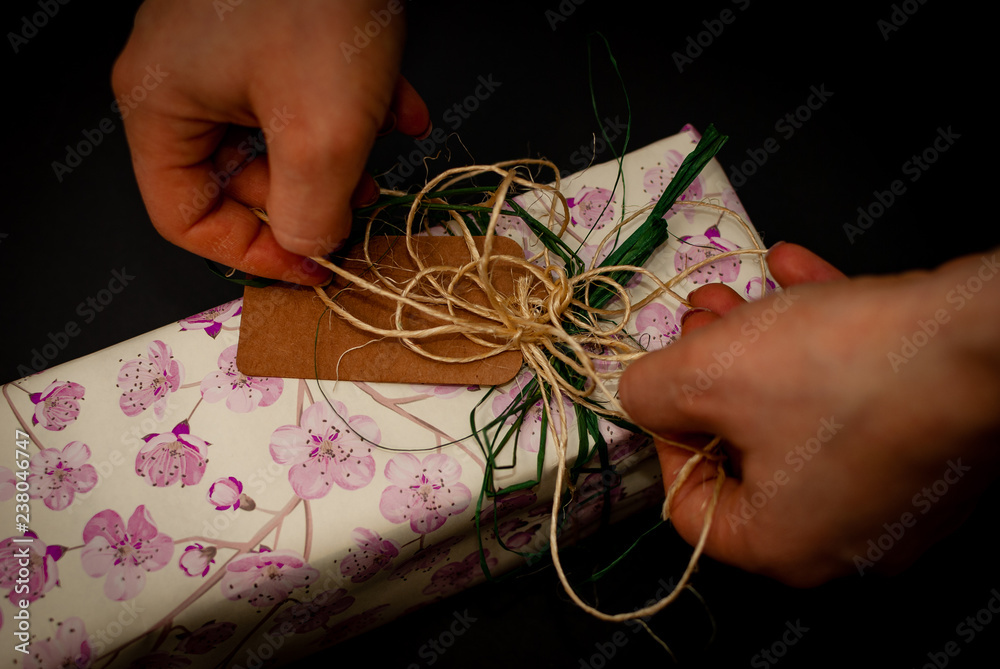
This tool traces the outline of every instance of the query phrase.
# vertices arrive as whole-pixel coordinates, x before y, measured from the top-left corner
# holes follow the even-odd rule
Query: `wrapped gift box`
[[[0,544],[0,609],[3,635],[17,644],[12,657],[28,666],[58,665],[67,658],[83,666],[119,667],[256,666],[306,655],[484,580],[484,566],[498,574],[543,556],[548,542],[555,450],[544,452],[541,482],[529,489],[482,501],[482,532],[476,530],[476,509],[484,481],[485,457],[471,434],[471,415],[482,424],[500,415],[529,379],[523,374],[481,402],[488,388],[355,383],[242,376],[234,363],[242,308],[238,300],[73,362],[6,385],[0,420],[13,444],[13,457],[0,461],[0,508],[8,520]],[[572,216],[567,235],[580,241],[583,258],[610,251],[597,245],[621,214],[655,201],[700,136],[688,125],[682,132],[624,157],[624,182],[616,187],[617,163],[595,166],[562,181]],[[611,519],[660,503],[663,491],[655,455],[645,439],[601,419],[610,461],[579,475],[573,501],[560,521],[563,541],[573,542]],[[667,220],[673,235],[646,266],[663,278],[717,252],[761,246],[756,234],[717,208],[677,205]],[[691,273],[678,288],[681,294],[705,282],[724,281],[749,299],[772,287],[757,263],[730,257]],[[499,487],[536,478],[541,407],[534,406],[495,478]],[[678,335],[683,305],[662,298],[635,313],[629,331],[649,350],[666,345]],[[713,160],[681,199],[707,202],[747,217],[719,165]],[[500,227],[532,256],[541,247],[511,218]],[[528,209],[541,205],[528,194],[519,197]]]

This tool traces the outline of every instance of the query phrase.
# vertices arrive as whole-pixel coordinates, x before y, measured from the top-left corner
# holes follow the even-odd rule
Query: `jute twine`
[[[558,168],[546,160],[520,160],[450,169],[427,182],[414,197],[405,221],[405,247],[417,269],[411,279],[400,286],[384,277],[368,250],[378,210],[373,213],[364,232],[364,256],[371,281],[318,256],[311,259],[359,289],[393,300],[395,304],[395,328],[375,327],[341,307],[321,286],[315,293],[333,313],[360,329],[378,337],[392,338],[428,359],[458,363],[483,360],[509,350],[521,350],[525,363],[540,381],[542,404],[558,457],[549,536],[553,563],[563,588],[576,605],[599,619],[617,622],[651,616],[673,602],[688,584],[706,542],[725,476],[719,437],[700,448],[657,435],[649,435],[692,453],[668,489],[662,516],[668,521],[674,497],[701,461],[715,462],[717,475],[713,495],[705,507],[702,531],[683,574],[673,591],[651,606],[612,615],[586,604],[576,593],[564,573],[558,549],[557,526],[564,488],[569,488],[567,456],[568,440],[567,399],[601,415],[630,421],[613,390],[625,366],[647,352],[624,331],[633,312],[665,294],[690,307],[674,287],[705,265],[733,256],[752,255],[760,259],[764,252],[748,224],[736,212],[709,202],[677,201],[674,205],[706,208],[732,218],[741,226],[754,248],[718,252],[664,281],[642,266],[595,267],[601,249],[615,241],[621,229],[649,211],[649,205],[624,218],[605,235],[588,270],[570,277],[545,248],[530,258],[493,254],[498,219],[514,214],[503,206],[512,187],[519,186],[548,198],[546,226],[562,237],[570,218],[569,205],[559,190]],[[471,260],[462,266],[427,265],[415,248],[413,239],[421,202],[443,203],[429,194],[450,188],[455,183],[492,172],[502,180],[481,206],[492,208],[481,253],[460,211],[445,209],[453,233],[465,239]],[[458,334],[482,346],[485,352],[461,358],[432,353],[420,345],[423,339]],[[609,277],[614,271],[633,271],[655,287],[644,297],[634,302],[627,288]],[[500,264],[521,272],[512,294],[501,294],[491,282],[491,271]],[[590,291],[600,285],[615,292],[618,304],[613,308],[594,308],[587,301]],[[519,174],[519,168],[550,168],[557,176],[554,184],[542,184]],[[442,324],[421,329],[408,329],[403,321],[408,309],[436,320]],[[575,387],[553,369],[557,359],[589,381],[582,390]],[[470,282],[487,297],[488,306],[477,305],[466,298]],[[762,287],[767,282],[761,260]],[[266,222],[266,213],[254,210]],[[406,195],[392,190],[383,194]]]

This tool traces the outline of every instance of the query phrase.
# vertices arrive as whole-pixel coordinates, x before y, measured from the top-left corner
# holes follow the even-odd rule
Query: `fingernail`
[[[765,258],[774,250],[779,247],[787,243],[784,241],[778,241],[770,247],[765,255]]]
[[[415,138],[419,140],[423,140],[428,138],[432,132],[434,127],[433,123],[430,119],[426,128],[421,134]]]
[[[377,131],[377,137],[382,137],[389,134],[396,128],[397,118],[395,114],[391,111],[388,111],[381,128]]]
[[[694,307],[683,313],[680,320],[682,328],[685,323],[687,319],[691,316],[696,313],[713,313],[710,309],[702,307]]]

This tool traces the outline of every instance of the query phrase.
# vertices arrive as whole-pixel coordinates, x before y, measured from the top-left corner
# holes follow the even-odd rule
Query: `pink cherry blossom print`
[[[172,539],[159,531],[152,517],[143,504],[135,509],[126,526],[119,514],[109,509],[96,514],[87,523],[83,531],[82,567],[89,576],[97,578],[106,576],[104,587],[104,596],[116,601],[128,600],[139,594],[145,586],[146,573],[160,570],[171,561],[174,550]]]
[[[398,556],[400,547],[398,543],[388,539],[384,540],[377,532],[363,528],[356,528],[352,533],[351,538],[357,545],[357,549],[349,549],[348,555],[341,561],[340,568],[342,575],[349,578],[356,583],[367,581],[381,570],[389,567],[393,559]]]
[[[21,537],[11,537],[0,542],[0,589],[9,588],[8,598],[16,607],[22,598],[30,602],[35,601],[51,590],[58,582],[58,570],[56,562],[63,555],[63,548],[56,546],[48,546],[38,538],[34,531],[28,531]],[[14,542],[15,538],[21,539],[29,536],[32,542]],[[26,568],[29,573],[26,579],[20,571]],[[24,559],[28,561],[27,568],[23,563]]]
[[[735,250],[738,248],[736,244],[721,237],[717,226],[712,226],[706,230],[705,235],[685,236],[680,238],[682,243],[674,258],[675,271],[679,273],[723,252]],[[728,282],[735,281],[739,274],[740,260],[736,257],[729,257],[704,265],[687,276],[694,284],[705,284],[713,282]]]
[[[43,392],[30,394],[30,400],[36,405],[32,419],[32,425],[40,425],[47,430],[60,431],[77,419],[80,413],[80,406],[79,401],[84,398],[85,389],[82,385],[72,382],[59,383],[54,381]]]
[[[776,284],[768,278],[766,282],[766,288],[763,292],[761,289],[762,281],[761,277],[753,277],[747,284],[744,290],[744,293],[748,300],[758,300],[766,294],[769,294],[775,290]]]
[[[519,491],[490,498],[488,502],[484,503],[480,516],[484,524],[488,519],[491,523],[494,517],[499,518],[503,518],[518,510],[528,507],[535,503],[537,499],[535,492],[528,490],[526,491]]]
[[[346,490],[356,490],[366,486],[374,479],[375,465],[370,444],[380,441],[380,432],[372,419],[366,415],[349,416],[346,406],[332,399],[330,403],[316,402],[304,411],[300,420],[300,426],[288,425],[278,428],[271,436],[270,453],[276,463],[290,465],[289,480],[296,495],[304,499],[317,499],[326,496],[333,483]]]
[[[322,641],[325,645],[335,644],[355,636],[378,625],[385,609],[389,608],[390,604],[381,604],[359,614],[342,621],[331,627]]]
[[[727,188],[722,191],[721,197],[723,206],[741,217],[745,222],[749,223],[748,215],[742,203],[735,192],[732,188]]]
[[[12,470],[4,466],[0,466],[0,503],[13,498],[15,493],[17,478]]]
[[[422,590],[424,594],[444,597],[465,589],[485,578],[480,562],[479,552],[471,552],[463,561],[447,564],[441,567],[432,575],[430,584]],[[483,549],[483,556],[488,567],[495,567],[498,563],[497,558],[490,558],[489,550]]]
[[[657,202],[676,174],[685,157],[681,153],[675,150],[669,150],[662,161],[658,165],[647,170],[644,176],[644,189],[650,197],[650,202]],[[699,175],[684,192],[679,196],[678,201],[701,201],[704,197],[704,186],[701,178]],[[665,218],[669,218],[681,211],[690,219],[694,214],[694,209],[690,207],[674,207],[668,213]]]
[[[321,628],[327,625],[331,617],[339,614],[351,607],[355,601],[354,597],[347,595],[347,591],[343,588],[335,590],[328,590],[321,593],[312,600],[299,603],[284,609],[275,618],[271,634],[288,634],[281,631],[290,625],[296,634],[304,634]]]
[[[510,414],[506,419],[504,425],[511,426],[516,424],[519,416],[523,416],[516,440],[518,447],[530,453],[537,453],[540,449],[543,432],[548,431],[546,438],[551,440],[553,427],[558,426],[558,416],[554,401],[550,400],[549,419],[545,422],[546,428],[542,429],[545,416],[543,401],[540,397],[532,406]],[[492,410],[495,417],[500,417],[512,407],[519,406],[524,400],[524,392],[532,376],[530,372],[518,377],[514,382],[514,386],[506,392],[498,394],[493,400]],[[567,423],[567,429],[571,431],[575,425],[576,415],[571,401],[564,396],[563,405]]]
[[[219,371],[212,372],[203,379],[200,385],[202,395],[206,402],[215,403],[225,399],[227,408],[236,413],[248,413],[259,407],[263,408],[274,404],[281,395],[283,388],[283,379],[274,377],[249,377],[244,375],[237,369],[236,362],[237,345],[233,345],[223,350],[218,360]]]
[[[203,577],[207,575],[217,553],[216,547],[212,546],[206,547],[196,543],[187,546],[181,556],[179,562],[179,566],[188,576],[195,577]]]
[[[189,633],[181,634],[175,652],[191,655],[205,654],[211,651],[232,637],[237,628],[237,624],[230,622],[212,622],[206,623],[194,631]]]
[[[162,419],[165,413],[168,395],[178,390],[183,382],[184,370],[180,362],[174,359],[170,347],[160,340],[156,340],[148,346],[147,359],[139,358],[126,362],[119,371],[117,386],[123,391],[119,401],[122,411],[128,416],[137,416],[152,405],[156,419]]]
[[[43,640],[33,640],[30,644],[30,654],[25,658],[24,669],[55,669],[69,667],[76,669],[84,669],[92,665],[91,649],[84,622],[80,617],[71,617],[59,623],[54,637]]]
[[[464,512],[471,502],[471,493],[468,487],[460,481],[462,470],[457,460],[450,456],[438,453],[426,456],[422,461],[412,454],[406,453],[393,458],[386,464],[385,477],[394,484],[383,491],[380,503],[380,509],[384,517],[395,524],[409,521],[412,531],[424,535],[443,526],[448,517]]]
[[[598,417],[597,424],[598,429],[605,441],[607,448],[610,464],[616,464],[636,452],[649,443],[649,439],[644,433],[631,431],[603,418]]]
[[[225,322],[241,313],[242,305],[242,298],[240,298],[184,319],[179,322],[182,331],[202,330],[214,339],[218,336]]]
[[[175,426],[171,432],[147,435],[143,439],[147,442],[136,455],[135,472],[153,487],[169,486],[179,482],[181,486],[197,484],[202,479],[208,462],[206,456],[209,443],[200,438],[189,433],[189,426],[186,420]]]
[[[571,211],[571,224],[590,230],[599,230],[604,228],[605,224],[613,220],[615,215],[613,192],[605,188],[593,188],[583,187],[574,198],[567,198],[567,204]]]
[[[241,498],[243,487],[242,483],[237,479],[233,477],[217,479],[210,487],[207,494],[207,499],[209,503],[215,506],[216,510],[226,510],[231,509],[236,510],[240,508]]]
[[[411,388],[415,392],[432,396],[441,399],[448,399],[456,397],[466,392],[475,392],[480,389],[478,385],[473,385],[469,386],[463,385],[437,385],[439,386],[420,384],[411,384]]]
[[[397,567],[389,577],[389,580],[405,580],[408,575],[415,571],[427,572],[436,564],[446,559],[452,547],[461,542],[461,537],[453,536],[420,550],[402,564]]]
[[[226,572],[221,581],[221,591],[229,600],[245,600],[251,605],[257,607],[269,606],[286,600],[292,591],[300,587],[307,586],[316,581],[319,572],[307,564],[298,553],[290,550],[278,550],[246,554],[234,559],[226,565]]]
[[[72,504],[75,495],[89,492],[98,483],[98,475],[95,467],[85,462],[90,459],[91,451],[85,443],[78,441],[69,442],[61,451],[53,448],[43,450],[33,456],[30,461],[29,494],[31,498],[42,499],[46,507],[56,511],[65,509]]]
[[[672,343],[680,336],[680,325],[679,320],[666,305],[654,302],[647,305],[640,310],[636,319],[637,340],[648,351],[658,350]]]

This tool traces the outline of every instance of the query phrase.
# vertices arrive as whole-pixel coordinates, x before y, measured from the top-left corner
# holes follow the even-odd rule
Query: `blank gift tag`
[[[295,378],[444,385],[498,385],[514,379],[523,362],[521,351],[507,351],[478,362],[450,363],[428,359],[393,338],[382,338],[355,327],[327,309],[313,288],[282,283],[263,288],[245,288],[236,366],[243,375]],[[378,328],[395,329],[396,301],[349,284],[338,276],[325,292],[354,317]],[[398,286],[406,285],[417,269],[406,248],[405,237],[381,237],[370,240],[369,255],[384,277]],[[469,250],[461,236],[413,237],[417,253],[426,266],[442,265],[458,267],[471,261]],[[436,354],[460,359],[482,353],[487,349],[457,333],[419,340],[425,349]],[[491,280],[500,295],[513,295],[515,278],[527,274],[512,263],[494,262]],[[358,244],[339,263],[341,267],[373,283],[377,283]],[[408,329],[430,328],[446,323],[407,308],[404,312],[404,326]],[[523,249],[512,239],[495,237],[492,255],[523,258]],[[489,302],[483,292],[466,280],[455,291],[469,301],[485,307]],[[476,237],[477,248],[482,251],[484,238]],[[465,313],[464,317],[481,320]]]

